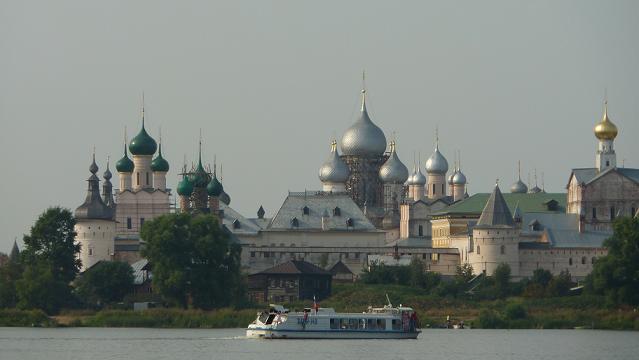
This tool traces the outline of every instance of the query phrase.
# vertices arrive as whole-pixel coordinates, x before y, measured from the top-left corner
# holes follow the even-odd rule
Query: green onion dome
[[[162,151],[161,142],[159,145],[159,149],[158,156],[154,159],[152,160],[151,164],[151,168],[153,172],[168,172],[169,170],[169,165],[168,161],[163,158],[162,155]]]
[[[129,149],[132,155],[154,155],[157,149],[157,144],[155,140],[146,132],[144,125],[144,121],[143,119],[142,127],[140,131],[131,141],[129,145]]]
[[[178,183],[177,190],[178,195],[183,196],[190,196],[193,192],[193,183],[190,181],[188,176],[183,176],[183,179]]]
[[[209,176],[208,174],[203,167],[201,161],[199,161],[198,166],[195,171],[191,176],[191,182],[192,180],[194,186],[200,188],[206,188],[209,182]]]
[[[132,173],[134,169],[134,164],[132,161],[128,156],[127,148],[125,144],[124,149],[124,155],[121,159],[116,162],[116,170],[120,173]]]
[[[218,197],[221,195],[224,190],[222,185],[219,181],[215,175],[214,174],[211,180],[207,186],[207,192],[209,196]]]

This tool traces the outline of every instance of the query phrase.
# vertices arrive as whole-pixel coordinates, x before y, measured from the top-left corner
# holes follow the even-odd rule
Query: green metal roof
[[[535,212],[552,212],[565,213],[566,209],[566,193],[502,193],[503,197],[511,213],[513,213],[518,204],[521,213]],[[491,194],[489,193],[478,193],[453,204],[441,212],[433,214],[435,216],[460,215],[464,215],[479,216],[484,208]],[[554,200],[558,203],[555,211],[549,210],[547,204],[550,200]]]

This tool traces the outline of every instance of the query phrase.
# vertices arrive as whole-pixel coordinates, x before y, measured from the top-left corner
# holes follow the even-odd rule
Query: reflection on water
[[[417,340],[268,340],[245,339],[243,329],[193,330],[155,329],[79,328],[40,329],[24,328],[0,328],[0,360],[28,360],[123,359],[130,360],[189,359],[258,359],[262,360],[365,359],[369,360],[414,359],[472,359],[481,360],[522,359],[582,360],[591,359],[639,359],[639,332],[626,332],[574,330],[425,330]]]

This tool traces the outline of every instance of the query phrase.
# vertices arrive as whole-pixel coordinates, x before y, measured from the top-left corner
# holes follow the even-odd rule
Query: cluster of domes
[[[382,166],[379,171],[379,175],[380,179],[383,183],[389,183],[404,184],[407,180],[409,176],[408,169],[401,161],[398,157],[395,150],[395,142],[391,140],[390,147],[390,154],[388,159]]]
[[[604,104],[604,113],[601,121],[595,126],[594,131],[596,137],[600,140],[614,140],[618,134],[618,130],[616,126],[609,118],[607,112],[607,101]]]
[[[319,172],[319,177],[322,182],[331,183],[343,183],[347,181],[350,173],[349,169],[342,159],[339,156],[337,149],[337,143],[334,139],[331,145],[331,153],[329,157],[325,163],[320,167]]]
[[[361,114],[358,120],[349,128],[345,132],[341,140],[341,148],[344,155],[365,156],[379,156],[383,154],[387,146],[385,135],[381,129],[371,121],[367,111],[365,102],[366,98],[366,91],[362,89],[362,97]]]

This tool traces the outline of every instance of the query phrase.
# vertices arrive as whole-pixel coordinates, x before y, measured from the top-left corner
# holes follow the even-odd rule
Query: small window
[[[132,220],[129,216],[127,219],[127,229],[132,229]]]
[[[302,209],[303,213],[303,215],[309,215],[310,213],[310,209],[306,206],[305,205]]]
[[[432,184],[432,195],[435,195],[436,188],[436,184]]]
[[[573,264],[573,259],[571,258],[569,258],[569,266],[572,266]]]
[[[592,218],[595,219],[597,218],[597,212],[595,207],[593,207],[592,210]]]
[[[140,185],[140,173],[136,173],[136,179],[137,185]]]
[[[481,254],[480,250],[480,246],[478,245],[477,244],[476,252],[478,255]]]
[[[615,208],[613,205],[610,209],[610,219],[613,220],[615,219]]]
[[[147,171],[146,176],[146,185],[150,185],[149,173]]]
[[[441,193],[444,194],[445,190],[445,184],[442,183],[441,186]]]
[[[252,251],[251,253],[250,251],[250,256],[251,258],[255,258],[255,254],[256,255],[254,251]]]
[[[238,229],[242,226],[241,225],[238,219],[235,219],[233,222],[233,227],[234,229]]]
[[[336,216],[341,216],[341,209],[339,207],[335,207],[333,210],[333,215]]]
[[[581,260],[583,266],[584,265],[585,265],[587,261],[586,257],[584,257],[586,256],[582,257],[582,262]]]
[[[89,248],[88,251],[88,255],[91,256],[93,255],[93,248]]]
[[[424,237],[423,232],[423,225],[419,225],[418,228],[418,236],[422,237],[423,235]]]
[[[610,165],[610,163],[608,159],[606,162],[606,167],[609,167]]]
[[[505,254],[505,246],[503,245],[501,245],[500,250],[500,254],[503,255]]]
[[[140,218],[140,226],[141,228],[144,224],[145,220],[145,218]]]
[[[299,220],[295,217],[291,219],[291,226],[296,228],[299,227]]]
[[[346,221],[346,226],[348,227],[352,227],[355,225],[353,225],[354,223],[352,218],[348,218]]]

